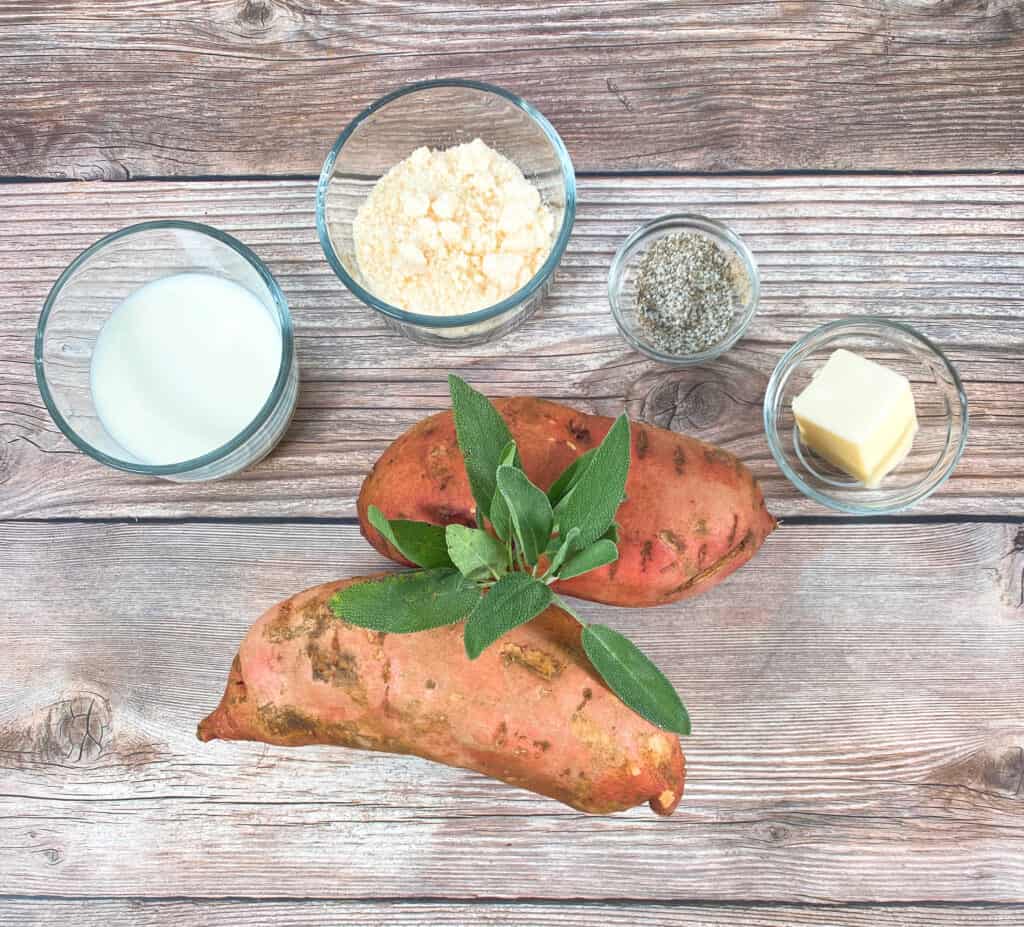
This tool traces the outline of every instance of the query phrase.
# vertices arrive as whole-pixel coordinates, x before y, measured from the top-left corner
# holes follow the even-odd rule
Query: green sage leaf
[[[507,502],[499,492],[494,495],[490,511],[490,521],[496,535],[503,541],[508,541],[512,539],[512,522]]]
[[[489,513],[489,517],[492,526],[498,537],[505,541],[512,540],[512,527],[507,503],[499,491],[494,493]],[[499,462],[499,466],[513,466],[521,469],[517,447],[514,441],[510,441],[503,450]]]
[[[690,734],[691,725],[686,709],[672,685],[650,659],[625,637],[612,629],[601,625],[589,625],[584,628],[582,635],[583,646],[590,661],[612,691],[632,710],[660,728],[683,735]]]
[[[506,574],[482,597],[467,619],[464,634],[464,641],[467,655],[474,660],[488,647],[505,634],[535,617],[551,604],[553,597],[550,587],[525,573],[515,572]]]
[[[500,466],[497,471],[497,489],[507,505],[517,549],[531,567],[535,565],[546,548],[551,534],[553,517],[550,503],[545,493],[533,484],[522,471],[509,466]]]
[[[499,466],[511,466],[522,469],[516,442],[514,440],[510,440],[503,449],[499,459]]]
[[[584,550],[568,559],[557,574],[559,579],[568,579],[585,573],[618,560],[618,549],[615,543],[607,539],[600,539]]]
[[[606,539],[611,541],[617,545],[620,539],[620,530],[617,522],[613,522],[611,525],[602,537],[602,539]]]
[[[445,529],[448,553],[455,566],[466,579],[477,582],[502,576],[509,570],[508,550],[506,545],[481,529],[475,529],[453,523]]]
[[[573,487],[588,467],[597,449],[593,448],[584,453],[569,464],[550,487],[547,494],[552,506],[556,506]]]
[[[561,541],[550,562],[546,575],[556,575],[567,557],[579,549],[578,544],[578,540],[580,532],[578,527],[574,527],[561,539],[555,538]]]
[[[448,554],[444,527],[410,520],[388,520],[378,507],[370,505],[368,514],[370,522],[400,554],[408,560],[426,569],[445,567],[452,567],[453,563]]]
[[[616,512],[624,497],[624,491],[630,463],[630,443],[629,422],[624,413],[614,423],[595,453],[593,458],[569,492],[561,499],[555,509],[555,521],[560,533],[566,533],[573,527],[580,527],[580,540],[585,547],[600,539],[613,523]]]
[[[489,515],[496,488],[496,472],[505,449],[512,439],[505,422],[488,399],[456,375],[449,375],[448,379],[458,443],[463,457],[472,493],[476,502],[478,526],[483,527],[485,516]]]
[[[352,585],[330,597],[329,607],[340,618],[357,626],[390,633],[413,633],[455,623],[464,619],[481,599],[481,589],[461,576],[455,569],[439,569],[405,572]]]

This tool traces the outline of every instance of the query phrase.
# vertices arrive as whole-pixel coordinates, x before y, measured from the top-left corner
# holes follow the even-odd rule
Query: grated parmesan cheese
[[[554,218],[536,188],[513,162],[477,139],[442,151],[420,147],[380,178],[358,211],[353,226],[356,261],[368,287],[376,296],[404,310],[431,315],[456,315],[488,307],[511,295],[533,277],[551,250]]]

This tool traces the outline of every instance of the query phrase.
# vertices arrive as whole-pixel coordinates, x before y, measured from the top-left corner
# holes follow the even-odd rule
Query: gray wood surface
[[[522,329],[494,344],[470,349],[427,349],[394,333],[343,288],[324,261],[314,230],[312,183],[301,181],[255,182],[0,185],[0,517],[275,516],[351,516],[361,479],[389,442],[420,417],[448,406],[444,372],[455,370],[492,395],[535,394],[611,415],[620,411],[718,443],[740,455],[762,479],[771,507],[778,516],[826,513],[793,489],[772,460],[762,431],[761,401],[768,376],[788,345],[821,323],[847,315],[880,314],[915,323],[948,351],[964,379],[971,404],[971,434],[966,455],[948,485],[914,513],[1007,515],[1024,512],[1024,472],[1019,464],[1024,411],[1024,183],[1019,177],[974,175],[951,177],[588,178],[582,181],[578,224],[548,305]],[[285,289],[295,320],[302,384],[296,418],[282,445],[270,458],[237,479],[189,486],[127,477],[87,460],[59,433],[41,403],[30,360],[36,320],[47,290],[73,255],[106,232],[154,216],[198,219],[233,232],[265,258]],[[762,265],[762,306],[745,339],[722,359],[700,368],[673,372],[630,350],[617,333],[606,302],[606,270],[616,247],[637,224],[673,208],[704,213],[726,220],[745,236]]]
[[[719,925],[725,927],[1024,925],[1024,245],[1024,17],[1020,1],[717,3],[600,0],[440,3],[404,0],[0,0],[0,925],[461,925]],[[194,723],[216,703],[236,644],[260,611],[296,589],[382,566],[350,521],[360,480],[386,444],[417,418],[446,406],[445,371],[454,370],[493,395],[533,393],[599,412],[628,412],[729,447],[760,475],[772,510],[787,520],[751,564],[705,597],[641,612],[582,607],[631,636],[667,670],[694,715],[687,794],[675,817],[661,821],[645,810],[591,819],[528,793],[416,759],[324,748],[293,750],[195,741]],[[31,342],[45,292],[77,252],[115,227],[165,215],[207,222],[238,235],[268,261],[292,304],[303,383],[296,420],[277,453],[238,479],[189,487],[116,475],[75,452],[46,415],[34,383]],[[391,332],[345,291],[324,262],[314,231],[313,178],[341,127],[365,105],[402,84],[435,77],[482,78],[523,94],[553,120],[581,173],[578,223],[548,306],[523,329],[493,346],[444,352],[417,347]],[[952,481],[912,516],[867,524],[838,521],[799,496],[771,462],[761,428],[761,396],[774,363],[797,337],[830,318],[873,313],[910,321],[945,347],[963,375],[971,403],[971,442]],[[762,308],[745,341],[720,362],[687,372],[662,369],[626,349],[608,314],[604,280],[612,252],[637,223],[672,209],[701,212],[730,222],[750,243],[763,269]],[[49,179],[133,180],[116,184],[30,182]]]
[[[235,927],[256,924],[272,927],[526,927],[698,927],[805,927],[827,923],[831,927],[1019,927],[1024,921],[1024,906],[957,905],[763,906],[688,903],[684,905],[600,903],[426,902],[373,901],[353,902],[319,900],[261,902],[229,900],[208,901],[202,900],[149,901],[106,899],[0,901],[0,922],[27,927],[48,927],[56,922],[73,923],[79,927],[176,927],[183,923],[200,923],[206,927]]]
[[[477,3],[232,0],[31,2],[4,0],[0,4],[0,72],[6,86],[19,88],[0,99],[0,172],[7,175],[122,179],[146,175],[317,174],[328,149],[347,121],[382,94],[412,81],[438,77],[473,77],[506,86],[539,106],[562,133],[580,170],[726,170],[1018,169],[1024,134],[1019,105],[1024,89],[1024,28],[1018,3],[815,2],[811,3],[578,2],[501,4]]]
[[[723,585],[691,602],[649,610],[616,610],[583,604],[583,611],[628,633],[661,665],[686,698],[695,723],[686,747],[691,771],[683,804],[673,818],[659,820],[646,809],[595,819],[479,776],[409,758],[325,748],[290,750],[247,744],[198,744],[194,724],[217,701],[232,654],[249,624],[269,605],[300,587],[377,568],[382,562],[350,526],[307,525],[6,523],[0,527],[4,588],[0,609],[5,691],[0,712],[0,887],[13,895],[374,899],[536,898],[812,902],[1020,901],[1024,877],[1024,737],[1019,670],[1024,641],[1024,523],[784,525],[750,564]],[[758,923],[759,912],[739,912],[730,923]]]

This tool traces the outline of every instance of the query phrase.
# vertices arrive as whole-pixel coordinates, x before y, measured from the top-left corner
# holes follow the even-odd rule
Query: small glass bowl
[[[757,311],[760,283],[759,270],[752,254],[740,237],[724,223],[703,216],[683,214],[669,214],[653,220],[637,228],[621,245],[611,264],[608,280],[608,296],[613,316],[623,337],[638,351],[659,362],[679,367],[699,365],[714,360],[734,345],[745,333]],[[684,232],[700,234],[710,239],[739,264],[745,274],[747,283],[742,294],[744,301],[738,308],[727,333],[722,340],[701,352],[684,355],[666,353],[650,342],[643,331],[637,311],[636,278],[643,257],[654,242],[667,235]]]
[[[768,383],[764,401],[764,421],[768,444],[777,463],[789,480],[809,498],[838,511],[859,515],[886,515],[901,511],[930,496],[948,479],[963,454],[968,434],[968,401],[957,372],[943,352],[923,335],[903,323],[875,317],[861,317],[829,322],[800,339],[780,360]],[[870,489],[816,455],[803,444],[792,411],[792,402],[836,349],[845,348],[906,376],[910,381],[920,425],[909,456],[874,489]]]
[[[385,96],[354,118],[339,137],[325,160],[318,184],[316,210],[318,235],[329,264],[349,290],[378,313],[394,328],[418,342],[441,345],[486,343],[521,325],[539,308],[552,282],[570,236],[576,209],[575,175],[569,155],[559,135],[543,115],[525,100],[499,87],[470,80],[446,79],[415,83]],[[554,213],[556,230],[551,251],[539,270],[525,286],[495,305],[462,315],[438,316],[408,312],[375,296],[369,289],[355,259],[352,227],[357,211],[380,177],[422,145],[442,150],[477,138],[514,162],[538,189],[544,202]]]
[[[181,482],[219,479],[242,470],[268,454],[284,434],[294,410],[298,392],[298,369],[294,348],[291,318],[285,297],[270,271],[248,247],[226,233],[195,222],[165,220],[140,223],[105,236],[77,256],[56,281],[45,301],[36,332],[34,363],[38,387],[49,413],[64,435],[85,454],[102,464],[123,471]],[[159,278],[190,271],[209,273],[242,285],[258,298],[281,332],[281,354],[277,376],[269,396],[251,423],[227,443],[198,458],[165,465],[148,465],[132,457],[106,430],[94,406],[91,385],[91,363],[96,340],[105,322],[129,294]]]

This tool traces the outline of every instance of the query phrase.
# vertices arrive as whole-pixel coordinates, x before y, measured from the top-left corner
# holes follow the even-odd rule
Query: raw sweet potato
[[[462,623],[416,634],[387,634],[360,629],[336,618],[327,605],[330,596],[356,579],[317,586],[271,608],[250,630],[232,664],[226,690],[218,708],[198,726],[199,739],[251,740],[287,746],[329,744],[416,755],[447,764],[468,768],[551,797],[587,813],[611,813],[645,802],[658,814],[671,815],[683,793],[684,761],[678,738],[651,725],[620,702],[593,670],[580,644],[580,624],[555,606],[507,635],[472,662],[464,652]]]
[[[749,560],[776,524],[750,471],[734,456],[702,441],[639,422],[633,422],[631,463],[624,502],[617,515],[620,530],[619,559],[609,565],[555,585],[557,591],[571,596],[622,606],[644,606],[672,602],[711,588]],[[384,452],[364,482],[357,504],[362,533],[375,548],[396,561],[407,563],[367,520],[368,507],[375,504],[387,518],[474,525],[475,510],[450,411],[428,417],[404,433]],[[532,481],[546,490],[569,463],[602,440],[614,420],[582,413],[555,403],[529,398],[513,398],[494,401],[518,445],[523,468]]]

